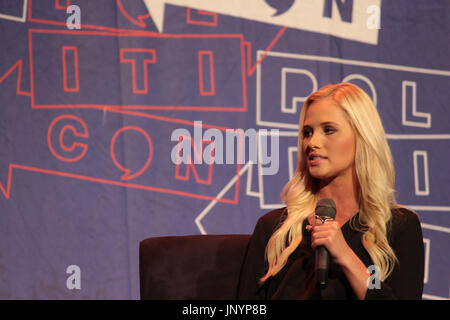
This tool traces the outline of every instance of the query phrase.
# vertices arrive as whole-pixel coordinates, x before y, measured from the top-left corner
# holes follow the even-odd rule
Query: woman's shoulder
[[[273,233],[281,224],[287,214],[286,208],[279,208],[268,212],[259,218],[256,224],[253,232],[252,237],[256,242],[261,243],[264,248],[269,239]]]
[[[284,207],[283,208],[279,208],[266,213],[258,219],[257,225],[258,225],[265,229],[270,229],[272,230],[282,223],[287,216],[287,209],[288,208]]]

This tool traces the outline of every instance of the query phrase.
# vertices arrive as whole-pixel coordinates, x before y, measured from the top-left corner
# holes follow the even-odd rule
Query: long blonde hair
[[[391,153],[380,117],[371,99],[362,89],[351,83],[339,83],[326,86],[311,94],[305,102],[300,115],[297,160],[297,168],[293,177],[284,187],[281,193],[281,199],[286,205],[288,214],[282,225],[276,230],[269,240],[266,249],[266,257],[268,264],[268,272],[260,279],[261,283],[278,273],[286,263],[291,253],[295,250],[302,240],[302,227],[304,220],[314,212],[317,201],[318,180],[310,176],[306,167],[306,161],[302,151],[302,142],[303,138],[301,132],[304,122],[307,109],[315,101],[330,97],[342,108],[355,133],[356,141],[355,166],[359,189],[360,209],[357,222],[354,215],[350,222],[350,227],[363,233],[362,243],[369,254],[374,264],[380,268],[381,280],[386,279],[392,271],[397,259],[387,240],[387,224],[391,218],[391,208],[397,206],[394,195],[395,172]]]

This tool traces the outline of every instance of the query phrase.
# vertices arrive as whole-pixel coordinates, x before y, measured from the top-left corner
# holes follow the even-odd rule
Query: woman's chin
[[[334,178],[335,177],[325,173],[319,173],[315,172],[317,173],[310,173],[311,177],[319,181],[320,185],[326,185],[332,181],[333,181]]]
[[[328,177],[328,175],[324,172],[321,170],[317,170],[320,168],[309,169],[310,176],[316,179],[322,180],[323,179],[327,179]]]

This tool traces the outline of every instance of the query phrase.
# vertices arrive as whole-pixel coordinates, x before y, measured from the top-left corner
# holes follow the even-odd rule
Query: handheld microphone
[[[317,246],[315,252],[315,284],[317,288],[325,289],[327,285],[328,280],[329,266],[330,262],[329,253],[327,249],[323,246]],[[321,219],[323,222],[327,219],[334,219],[336,214],[336,207],[335,203],[332,199],[328,198],[324,198],[319,200],[316,206],[315,211],[316,218]]]

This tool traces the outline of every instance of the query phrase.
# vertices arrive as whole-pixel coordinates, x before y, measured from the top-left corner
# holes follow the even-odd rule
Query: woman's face
[[[302,149],[306,162],[307,169],[312,177],[322,180],[329,181],[336,178],[351,179],[355,168],[355,161],[356,139],[353,130],[342,109],[330,98],[325,98],[314,102],[310,105],[306,112],[305,119],[301,133],[303,137],[303,144]]]

